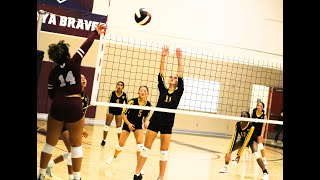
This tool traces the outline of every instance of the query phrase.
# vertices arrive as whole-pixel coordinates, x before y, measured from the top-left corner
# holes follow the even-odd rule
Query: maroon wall
[[[50,70],[54,67],[54,63],[46,61],[42,61],[40,73],[38,81],[37,94],[37,113],[48,113],[50,108],[51,103],[51,99],[48,97],[47,90],[47,81]],[[93,82],[95,68],[89,67],[81,67],[81,73],[85,75],[87,80],[87,86],[84,92],[88,95],[89,99],[91,98],[91,94],[92,90]],[[94,118],[95,117],[96,107],[94,106],[90,106],[87,111],[86,116],[86,117],[90,118]]]

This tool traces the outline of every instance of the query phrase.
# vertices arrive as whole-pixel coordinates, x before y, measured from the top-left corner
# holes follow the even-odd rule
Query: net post
[[[104,33],[100,35],[98,51],[98,53],[95,70],[93,82],[93,85],[91,97],[91,104],[94,105],[95,105],[97,101],[99,85],[101,76],[101,72],[103,57],[104,57],[105,39],[105,33]]]
[[[37,13],[38,14],[37,19],[37,48],[38,50],[39,40],[39,34],[41,30],[43,16],[43,14],[46,13],[42,10],[38,10]]]
[[[91,105],[96,105],[98,94],[99,87],[101,75],[102,63],[104,55],[105,41],[106,32],[108,29],[107,23],[108,21],[108,11],[106,17],[106,21],[105,23],[107,27],[104,33],[100,34],[99,45],[98,49],[98,53],[95,70],[93,82],[93,85],[91,97]],[[109,0],[108,3],[108,8],[107,12],[110,8],[110,4],[111,0]]]

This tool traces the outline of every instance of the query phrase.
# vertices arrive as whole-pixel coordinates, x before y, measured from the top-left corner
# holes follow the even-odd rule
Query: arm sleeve
[[[182,77],[178,77],[178,90],[180,94],[182,94],[184,90],[184,82]]]
[[[228,148],[227,153],[230,153],[231,155],[232,151],[233,148],[238,135],[237,128],[238,122],[235,126],[235,129],[232,136],[230,143]]]
[[[160,91],[161,91],[166,89],[164,83],[163,79],[164,79],[163,75],[160,73],[159,72],[158,79],[158,87]]]
[[[77,51],[73,56],[72,58],[76,63],[81,64],[81,62],[83,58],[89,49],[92,45],[95,39],[96,38],[97,38],[99,34],[98,33],[95,29],[89,36],[86,40],[80,47]]]
[[[123,108],[123,109],[122,113],[125,114],[127,114],[129,110],[129,108]],[[128,105],[132,105],[134,102],[134,101],[132,98],[128,103]]]

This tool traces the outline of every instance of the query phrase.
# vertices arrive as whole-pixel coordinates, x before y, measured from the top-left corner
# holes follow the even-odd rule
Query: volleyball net
[[[282,61],[273,60],[264,58],[262,59],[237,55],[227,55],[217,51],[190,47],[184,44],[180,44],[154,39],[144,40],[131,36],[126,36],[121,34],[109,33],[101,37],[93,85],[93,90],[90,104],[103,106],[142,109],[154,111],[171,112],[181,114],[211,117],[219,119],[242,120],[260,122],[264,122],[264,120],[242,118],[239,115],[241,111],[247,111],[251,113],[256,106],[257,101],[261,101],[265,103],[265,112],[268,108],[270,100],[270,87],[283,87],[283,66]],[[160,71],[160,63],[162,48],[165,45],[169,45],[169,53],[166,57],[165,66],[164,82],[168,85],[168,79],[170,75],[177,73],[178,63],[175,53],[175,48],[182,48],[184,71],[183,75],[184,83],[184,91],[177,110],[156,107],[159,94],[157,77]],[[138,97],[138,90],[140,86],[144,85],[148,87],[149,91],[148,99],[151,103],[153,107],[144,107],[131,105],[112,103],[108,102],[108,97],[116,88],[117,81],[123,81],[125,85],[123,90],[127,95],[129,99]],[[282,124],[282,121],[270,120],[267,123]]]

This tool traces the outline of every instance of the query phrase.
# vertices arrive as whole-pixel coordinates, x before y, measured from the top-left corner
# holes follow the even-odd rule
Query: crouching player
[[[228,173],[228,166],[231,160],[231,153],[236,150],[239,149],[237,154],[236,161],[238,163],[240,159],[241,156],[246,148],[246,147],[250,146],[252,153],[255,157],[258,164],[262,170],[263,174],[262,180],[267,180],[269,179],[269,175],[258,150],[258,144],[255,140],[257,139],[256,135],[253,133],[255,128],[250,121],[240,121],[236,123],[236,124],[234,132],[232,136],[228,150],[225,156],[225,163],[224,167],[219,170],[220,173]],[[250,118],[250,116],[249,112],[245,111],[241,112],[241,117],[245,117]],[[240,138],[237,142],[237,138],[240,134]]]

